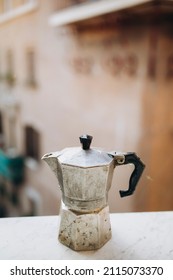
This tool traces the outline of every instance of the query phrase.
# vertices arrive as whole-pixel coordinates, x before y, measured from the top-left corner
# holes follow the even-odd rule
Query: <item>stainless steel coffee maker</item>
[[[131,175],[129,182],[129,186],[127,190],[120,190],[120,196],[123,197],[133,194],[133,193],[145,167],[145,166],[135,153],[131,153],[105,152],[99,149],[90,148],[92,136],[88,135],[81,135],[80,140],[82,147],[77,147],[65,148],[64,150],[46,154],[41,158],[45,160],[57,177],[62,194],[61,219],[58,238],[61,243],[75,250],[93,250],[102,247],[111,237],[111,228],[108,201],[108,192],[111,186],[114,170],[116,166],[130,164],[134,164],[134,170]]]

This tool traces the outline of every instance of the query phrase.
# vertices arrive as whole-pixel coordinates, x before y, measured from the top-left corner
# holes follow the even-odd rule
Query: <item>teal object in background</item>
[[[1,150],[0,151],[0,176],[1,176],[10,181],[14,184],[16,185],[21,184],[24,180],[24,157],[22,156],[15,156],[13,157],[8,155]]]

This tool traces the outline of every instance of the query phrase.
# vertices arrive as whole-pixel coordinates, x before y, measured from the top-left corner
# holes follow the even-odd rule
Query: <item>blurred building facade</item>
[[[147,168],[134,196],[129,198],[119,199],[118,189],[127,188],[129,176],[132,171],[131,166],[116,167],[112,188],[109,197],[110,208],[112,212],[119,211],[173,210],[173,189],[172,164],[173,160],[172,139],[173,120],[172,107],[173,69],[173,55],[172,50],[173,36],[171,28],[172,24],[173,6],[172,1],[151,1],[141,0],[119,1],[113,0],[103,1],[19,0],[0,0],[0,140],[0,144],[3,151],[10,156],[20,155],[25,156],[25,180],[18,189],[17,194],[21,196],[22,203],[29,206],[22,209],[29,209],[34,204],[35,214],[57,214],[60,206],[60,192],[56,179],[44,162],[40,160],[43,154],[66,147],[79,145],[78,137],[85,132],[94,136],[93,146],[102,147],[108,151],[136,151],[146,164]],[[22,214],[30,213],[30,210],[23,210]]]

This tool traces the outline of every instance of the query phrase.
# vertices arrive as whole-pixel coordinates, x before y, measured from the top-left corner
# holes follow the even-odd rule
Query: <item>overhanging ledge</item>
[[[31,0],[31,1],[11,10],[5,12],[1,14],[0,15],[0,24],[3,24],[9,21],[18,18],[16,17],[24,16],[24,15],[34,11],[38,8],[38,1],[36,0]]]
[[[88,19],[120,10],[130,8],[139,5],[147,3],[152,2],[152,0],[101,0],[99,1],[93,2],[75,5],[59,11],[53,14],[52,15],[49,19],[49,24],[53,26],[61,26]]]

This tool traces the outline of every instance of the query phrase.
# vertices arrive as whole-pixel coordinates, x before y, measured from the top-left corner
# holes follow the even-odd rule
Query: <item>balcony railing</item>
[[[21,184],[24,180],[24,157],[22,156],[12,156],[8,155],[1,150],[0,151],[0,175],[3,179],[4,178],[9,181],[15,185]]]

